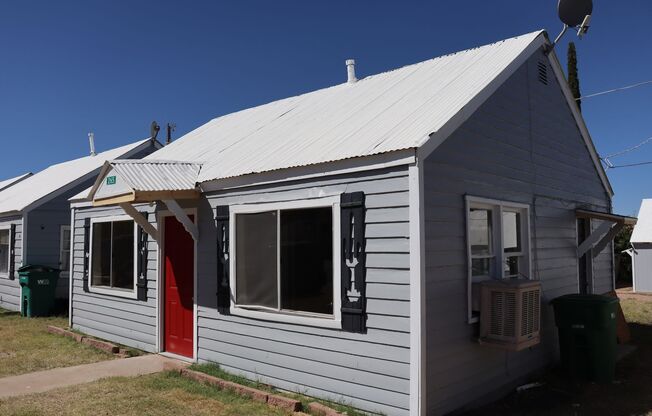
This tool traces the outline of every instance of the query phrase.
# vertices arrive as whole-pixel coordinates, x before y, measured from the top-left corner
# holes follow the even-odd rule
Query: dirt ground
[[[652,294],[648,294],[634,293],[632,287],[625,287],[615,290],[621,300],[626,299],[630,299],[637,300],[645,302],[652,302]]]
[[[652,296],[635,294],[628,290],[619,289],[618,293],[625,316],[629,324],[632,336],[631,344],[637,349],[617,363],[615,382],[606,386],[593,383],[575,383],[565,380],[558,368],[551,368],[545,375],[530,381],[543,383],[542,387],[536,388],[520,393],[514,393],[503,399],[485,407],[466,413],[467,416],[506,415],[512,416],[521,415],[561,415],[576,416],[589,415],[604,416],[621,415],[640,416],[645,415],[652,416]]]

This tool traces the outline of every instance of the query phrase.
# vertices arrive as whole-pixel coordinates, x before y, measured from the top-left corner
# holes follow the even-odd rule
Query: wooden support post
[[[598,256],[602,251],[609,243],[609,242],[613,240],[618,233],[624,227],[624,223],[615,223],[609,231],[595,246],[592,252],[594,258]]]

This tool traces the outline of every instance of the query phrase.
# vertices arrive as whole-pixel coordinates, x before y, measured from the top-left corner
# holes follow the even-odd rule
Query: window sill
[[[100,287],[89,286],[89,292],[92,293],[124,298],[131,299],[137,299],[137,294],[135,290],[125,290],[116,288]]]
[[[231,305],[230,312],[232,315],[268,321],[274,322],[285,323],[308,326],[335,329],[342,329],[341,320],[334,318],[318,317],[293,314],[269,312],[258,310],[246,309]]]
[[[0,279],[5,279],[9,280],[9,273],[0,273]]]

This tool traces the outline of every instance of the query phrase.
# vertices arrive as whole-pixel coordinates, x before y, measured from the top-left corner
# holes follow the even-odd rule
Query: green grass
[[[309,397],[298,393],[291,393],[284,391],[280,391],[272,387],[257,380],[251,380],[241,376],[230,373],[225,371],[215,364],[194,364],[189,367],[192,370],[202,372],[219,378],[228,381],[265,391],[272,393],[287,396],[299,400],[302,404],[304,412],[308,413],[308,404],[312,402],[318,402],[349,416],[364,416],[368,414],[359,411],[343,402],[330,401]]]
[[[0,310],[0,377],[4,377],[61,367],[65,367],[113,359],[112,355],[78,343],[71,339],[57,335],[51,334],[46,331],[47,324],[66,328],[68,324],[67,318],[59,317],[37,318],[23,318],[19,314]]]
[[[261,403],[187,379],[174,372],[166,372],[157,374],[130,378],[110,378],[87,384],[56,390],[46,393],[23,396],[0,400],[0,414],[4,416],[58,416],[62,415],[77,416],[95,415],[134,416],[148,415],[165,416],[190,415],[197,416],[237,416],[241,415],[262,416],[284,416],[289,414],[285,411],[269,407]]]
[[[631,324],[648,325],[652,325],[652,302],[647,302],[631,299],[623,299],[620,303],[627,320]]]

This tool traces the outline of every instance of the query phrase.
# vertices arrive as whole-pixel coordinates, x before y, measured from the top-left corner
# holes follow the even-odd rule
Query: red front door
[[[165,283],[164,304],[164,349],[168,352],[192,358],[194,349],[194,310],[193,306],[194,288],[194,243],[192,237],[173,216],[169,216],[165,218],[164,233],[164,279]],[[195,221],[192,215],[191,220]]]

